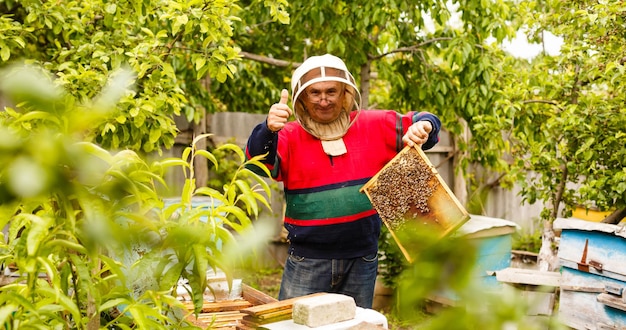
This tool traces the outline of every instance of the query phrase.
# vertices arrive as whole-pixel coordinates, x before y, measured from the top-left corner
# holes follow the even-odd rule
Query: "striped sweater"
[[[432,148],[437,142],[441,123],[435,115],[425,112],[401,115],[391,110],[363,110],[343,138],[348,153],[338,156],[329,156],[323,150],[320,140],[305,131],[298,122],[290,122],[278,133],[270,132],[265,122],[255,127],[248,141],[246,151],[248,157],[268,153],[266,163],[275,179],[283,182],[286,205],[284,222],[290,244],[289,253],[307,258],[335,259],[356,258],[377,252],[381,221],[366,195],[358,190],[403,148],[402,137],[411,124],[420,120],[431,121],[433,129],[423,149]]]

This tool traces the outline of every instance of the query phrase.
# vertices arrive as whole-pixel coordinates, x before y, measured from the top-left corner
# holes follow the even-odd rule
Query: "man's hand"
[[[424,121],[419,121],[415,123],[410,126],[407,132],[403,137],[403,142],[409,146],[412,147],[416,145],[420,146],[428,140],[429,134],[432,130],[432,125],[429,121],[423,120]]]
[[[292,113],[292,111],[287,104],[289,95],[287,89],[283,89],[281,92],[281,97],[279,102],[272,105],[269,111],[267,119],[267,128],[273,132],[278,132],[284,127]]]

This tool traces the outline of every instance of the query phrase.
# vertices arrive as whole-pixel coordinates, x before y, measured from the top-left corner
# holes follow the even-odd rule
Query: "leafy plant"
[[[108,115],[83,132],[86,138],[108,149],[124,148],[146,153],[171,147],[178,132],[173,119],[173,115],[183,115],[190,121],[198,121],[206,111],[214,112],[226,104],[206,90],[210,81],[220,83],[234,76],[238,69],[235,65],[239,59],[240,48],[233,41],[233,25],[239,20],[237,16],[241,9],[235,0],[204,1],[173,0],[169,1],[65,1],[61,5],[54,1],[27,0],[23,1],[0,1],[0,27],[3,37],[0,41],[0,66],[24,61],[39,64],[59,78],[57,82],[80,102],[91,100],[104,88],[108,77],[122,68],[128,67],[137,74],[134,78],[136,89],[120,98]],[[259,11],[269,7],[272,17],[285,21],[284,0],[267,0],[257,4]]]
[[[216,167],[220,160],[208,151],[195,149],[197,141],[207,136],[198,136],[179,158],[163,159],[148,165],[136,152],[126,150],[113,153],[81,139],[86,131],[106,118],[119,98],[127,92],[131,75],[121,72],[96,99],[83,103],[63,92],[51,78],[35,67],[18,67],[2,73],[2,92],[20,107],[7,109],[0,126],[0,225],[8,229],[0,247],[0,261],[14,276],[12,283],[0,287],[0,320],[7,329],[32,328],[97,329],[101,327],[126,329],[135,328],[153,329],[194,328],[185,319],[189,313],[175,296],[179,279],[187,279],[197,314],[201,306],[208,269],[222,267],[227,271],[231,260],[251,248],[246,246],[240,251],[240,239],[250,245],[256,241],[245,235],[250,225],[250,218],[258,214],[258,203],[268,205],[259,189],[269,194],[269,188],[263,180],[244,167],[248,162],[265,169],[254,157],[247,162],[240,148],[229,144],[221,147],[238,155],[242,163],[229,182],[225,183],[222,190],[195,187],[193,157],[207,157]],[[186,174],[185,187],[179,203],[165,207],[156,189],[158,185],[165,185],[162,175],[166,169],[180,167]],[[193,208],[191,202],[197,196],[206,196],[218,202]],[[138,275],[152,280],[145,284]]]
[[[524,201],[530,203],[541,202],[546,206],[541,214],[544,239],[539,257],[539,265],[541,270],[555,270],[559,267],[556,255],[556,237],[551,224],[559,216],[569,216],[576,205],[595,205],[601,210],[616,209],[612,221],[618,222],[626,211],[626,150],[624,146],[626,115],[624,105],[624,44],[621,37],[625,33],[623,12],[626,8],[624,3],[616,1],[599,4],[594,1],[563,2],[559,1],[526,1],[517,6],[519,15],[513,23],[522,28],[529,40],[542,44],[544,34],[550,32],[562,38],[563,44],[558,55],[541,54],[529,61],[504,60],[498,80],[498,92],[503,96],[494,108],[495,115],[485,122],[485,129],[498,131],[507,138],[511,155],[511,170],[506,174],[519,183]]]
[[[517,231],[512,235],[512,250],[519,250],[531,252],[538,253],[542,244],[541,230],[535,230],[533,233],[529,230],[523,230]]]
[[[382,280],[384,285],[393,289],[397,288],[400,274],[404,271],[407,265],[406,259],[403,255],[397,244],[394,240],[386,226],[381,227],[381,235],[379,239],[379,253],[378,251],[379,259],[379,275]]]

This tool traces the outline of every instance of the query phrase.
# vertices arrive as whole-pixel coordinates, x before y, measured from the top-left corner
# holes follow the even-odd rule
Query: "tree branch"
[[[580,65],[576,65],[575,74],[575,79],[572,90],[571,100],[571,104],[578,104],[579,85],[580,86],[581,85],[580,78]]]
[[[622,208],[614,211],[611,214],[601,221],[602,223],[617,224],[625,217],[626,217],[626,208]]]
[[[239,53],[243,58],[276,66],[283,67],[289,67],[296,68],[302,64],[299,62],[295,62],[277,59],[265,56],[250,53],[248,52],[242,51]],[[374,56],[372,55],[368,55],[369,60],[377,60],[387,56],[395,53],[410,52],[414,52],[427,45],[433,43],[446,40],[451,40],[454,38],[446,37],[439,38],[434,38],[412,46],[399,48],[383,54]],[[477,45],[477,47],[481,48],[483,46]]]
[[[289,67],[296,68],[303,63],[276,59],[265,56],[249,53],[242,50],[239,54],[244,58],[276,66],[283,67]]]
[[[399,48],[383,54],[375,56],[372,55],[368,55],[368,58],[375,60],[382,58],[395,53],[410,52],[418,51],[421,48],[429,44],[441,41],[454,40],[450,37],[440,37],[438,38],[434,38],[412,46]],[[475,47],[482,49],[484,49],[483,45],[476,44]]]
[[[552,105],[556,107],[560,110],[563,110],[558,104],[556,101],[548,100],[526,100],[522,102],[524,103],[523,104],[539,103]]]
[[[454,38],[446,37],[442,37],[440,38],[434,38],[412,46],[399,48],[383,54],[375,56],[371,55],[367,56],[372,60],[376,60],[387,56],[395,53],[408,52],[412,52],[418,50],[422,47],[435,42],[447,40],[451,40]]]
[[[289,67],[296,68],[302,64],[301,62],[295,62],[277,59],[265,56],[250,53],[248,52],[242,51],[239,53],[243,58],[276,66],[283,67]],[[377,60],[387,56],[395,53],[412,52],[417,51],[421,48],[429,44],[441,41],[451,40],[454,38],[448,37],[440,37],[431,39],[412,46],[399,48],[380,55],[368,55],[368,60]],[[475,46],[479,48],[483,48],[480,44]]]
[[[567,166],[563,165],[563,174],[562,172],[561,180],[557,188],[557,192],[552,205],[553,208],[551,212],[551,220],[555,220],[558,215],[558,212],[559,206],[563,197],[567,182],[568,172]]]

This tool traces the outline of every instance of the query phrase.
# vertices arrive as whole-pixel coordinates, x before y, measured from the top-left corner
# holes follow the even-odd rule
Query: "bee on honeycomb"
[[[402,154],[380,172],[374,185],[370,187],[369,192],[371,201],[383,221],[392,229],[396,229],[406,222],[408,218],[415,217],[429,212],[428,200],[437,189],[439,182],[433,179],[435,175],[428,164],[416,152],[407,152]]]

